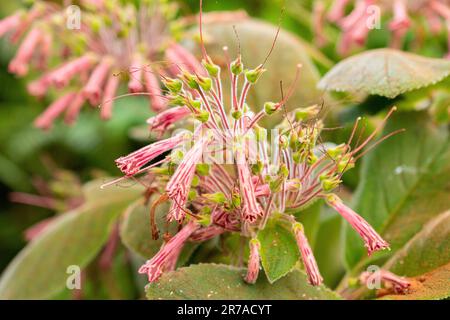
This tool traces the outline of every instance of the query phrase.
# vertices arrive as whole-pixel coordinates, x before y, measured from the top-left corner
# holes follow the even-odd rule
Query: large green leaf
[[[288,106],[297,107],[320,102],[323,95],[316,87],[320,77],[305,48],[296,36],[286,31],[281,30],[273,51],[265,66],[267,71],[249,93],[248,104],[254,110],[259,110],[266,101],[278,101],[281,97],[279,83],[281,79],[286,92],[289,85],[293,82],[298,64],[302,64],[299,80],[293,95],[289,101]],[[215,62],[224,67],[226,63],[223,46],[228,46],[230,58],[234,60],[238,54],[238,46],[240,42],[243,62],[246,68],[255,68],[264,61],[271,47],[277,31],[277,27],[259,20],[247,18],[236,21],[219,21],[205,25],[204,31],[208,52]],[[238,40],[232,26],[236,28],[240,40]],[[228,73],[223,71],[224,80],[228,79]],[[229,81],[224,81],[224,85],[229,86]],[[225,89],[224,93],[229,95],[229,90]],[[281,112],[277,120],[281,119]],[[198,32],[197,28],[194,32]]]
[[[164,274],[158,282],[147,285],[147,299],[195,299],[202,300],[211,299],[228,300],[232,299],[245,300],[267,299],[284,300],[306,300],[319,299],[324,300],[339,299],[338,295],[323,286],[317,287],[311,286],[307,281],[306,275],[301,271],[296,270],[274,284],[270,284],[265,278],[260,276],[254,285],[246,284],[243,280],[246,270],[244,269],[224,265],[208,264],[201,264],[183,268],[176,271]]]
[[[149,205],[143,205],[142,201],[138,200],[129,207],[124,216],[121,225],[120,235],[123,242],[127,247],[129,249],[143,258],[149,259],[158,252],[163,243],[162,234],[156,241],[152,237],[150,222],[150,209]],[[161,234],[167,231],[173,234],[177,233],[178,228],[178,224],[175,222],[168,224],[167,219],[168,203],[164,203],[157,207],[155,214],[155,221]],[[187,243],[179,257],[178,265],[183,265],[194,251],[198,244],[194,243]],[[150,203],[156,198],[153,196]]]
[[[450,297],[450,263],[430,272],[409,280],[411,283],[410,291],[406,294],[398,295],[392,295],[384,296],[383,299],[410,300],[438,300]]]
[[[442,212],[448,210],[450,205],[450,151],[447,127],[438,127],[433,124],[425,112],[398,113],[389,121],[385,129],[385,133],[404,127],[407,131],[397,135],[385,141],[368,155],[363,162],[361,180],[355,193],[353,208],[371,224],[390,244],[392,249],[391,254],[400,248],[420,230],[426,222]],[[350,267],[354,267],[366,253],[362,242],[356,232],[349,230],[347,237],[346,260]]]
[[[428,58],[405,52],[392,49],[378,49],[368,51],[352,56],[340,62],[329,71],[322,79],[319,83],[318,87],[325,90],[344,91],[379,95],[384,96],[389,98],[393,98],[405,92],[414,90],[431,85],[442,80],[450,74],[450,61],[443,59],[438,59]]]
[[[261,251],[260,249],[262,265],[270,283],[273,283],[291,271],[299,260],[299,252],[295,238],[291,230],[288,229],[278,221],[269,221],[269,222],[263,230],[259,231],[257,237],[261,244]]]
[[[450,211],[446,211],[428,222],[419,233],[418,233],[402,248],[394,254],[390,260],[386,263],[385,268],[397,274],[411,277],[419,275],[432,270],[445,264],[450,263]],[[449,287],[450,285],[450,277],[449,279]]]
[[[101,180],[87,184],[84,190],[87,200],[82,206],[55,219],[45,232],[28,244],[10,264],[3,274],[0,280],[0,299],[47,299],[53,297],[63,290],[70,274],[66,273],[68,266],[75,265],[83,268],[96,256],[108,238],[112,224],[129,203],[133,201],[141,195],[142,188],[137,186],[126,188],[111,187],[107,192],[100,189]]]

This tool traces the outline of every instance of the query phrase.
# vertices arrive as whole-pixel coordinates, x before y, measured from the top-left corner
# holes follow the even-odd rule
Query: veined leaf
[[[446,211],[428,222],[423,229],[407,242],[404,247],[397,251],[387,263],[384,268],[388,269],[396,274],[409,277],[419,275],[432,270],[445,264],[450,263],[450,211]],[[450,285],[450,277],[449,279],[449,287]]]
[[[405,92],[414,90],[434,84],[442,80],[450,74],[450,61],[443,59],[437,59],[424,57],[414,54],[392,49],[377,49],[361,53],[348,58],[340,62],[329,71],[322,79],[319,83],[318,87],[324,90],[354,92],[379,95],[384,96],[389,98],[393,98]]]
[[[104,196],[100,186],[103,181],[96,181],[85,185],[84,190],[88,200],[80,207],[56,218],[46,230],[37,238],[28,244],[10,264],[4,272],[0,280],[0,299],[48,299],[53,297],[63,290],[70,275],[67,271],[69,266],[85,267],[97,254],[107,240],[112,225],[128,204],[140,196],[143,190],[137,186],[126,188],[111,187],[107,192],[108,196]]]
[[[408,300],[438,300],[450,297],[450,263],[423,275],[411,279],[411,287],[408,293],[403,295],[388,295],[383,297],[383,299]]]
[[[262,265],[270,283],[273,283],[293,270],[300,257],[299,251],[293,232],[289,230],[278,221],[269,221],[267,225],[264,229],[259,231],[257,237],[261,244],[260,252]]]
[[[159,281],[148,285],[146,289],[148,299],[196,299],[200,300],[211,299],[227,300],[231,299],[246,300],[268,299],[277,300],[332,300],[339,299],[338,295],[323,286],[315,287],[310,285],[307,281],[307,277],[302,271],[296,270],[274,284],[270,284],[265,277],[260,276],[254,285],[247,284],[243,280],[246,270],[241,268],[223,265],[209,264],[200,264],[187,267],[181,268],[176,271],[163,274]]]
[[[363,162],[361,180],[355,194],[353,209],[363,217],[391,244],[392,252],[384,252],[387,256],[397,251],[421,229],[425,223],[442,212],[449,209],[450,167],[450,147],[447,128],[435,126],[425,112],[412,112],[398,114],[389,120],[384,133],[391,132],[400,128],[405,128],[406,132],[397,135],[385,141],[374,150],[370,152]],[[347,263],[350,267],[354,267],[366,253],[359,236],[350,229],[347,235],[346,258]]]

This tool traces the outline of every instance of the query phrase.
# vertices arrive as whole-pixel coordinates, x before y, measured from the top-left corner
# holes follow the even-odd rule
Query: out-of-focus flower
[[[400,48],[403,44],[403,40],[408,30],[419,27],[422,22],[419,19],[415,19],[416,16],[424,16],[429,30],[434,34],[441,32],[450,21],[450,7],[448,1],[444,0],[421,0],[417,1],[403,0],[338,0],[329,2],[326,18],[329,22],[335,23],[342,31],[340,42],[338,44],[338,52],[343,55],[349,54],[353,46],[360,46],[364,44],[370,31],[375,27],[375,22],[381,22],[381,16],[376,15],[388,16],[390,20],[388,26],[391,33],[391,47]],[[327,41],[323,33],[323,28],[326,20],[320,17],[326,16],[321,8],[324,6],[323,0],[315,1],[315,9],[314,30],[318,44],[323,44]]]
[[[118,0],[101,0],[93,1],[83,0],[77,3],[80,9],[80,22],[79,29],[66,26],[69,17],[66,8],[52,2],[37,0],[28,11],[20,11],[0,21],[0,36],[8,37],[13,43],[20,42],[16,55],[9,64],[9,71],[21,77],[26,75],[32,70],[38,70],[40,76],[28,85],[29,94],[37,97],[56,96],[55,101],[35,122],[36,127],[47,129],[51,127],[55,119],[64,114],[66,123],[73,123],[81,109],[86,103],[101,107],[101,117],[108,120],[112,114],[113,100],[121,93],[121,84],[125,83],[131,93],[149,96],[151,108],[155,111],[163,111],[167,106],[167,101],[163,96],[160,85],[160,74],[177,74],[181,65],[191,72],[199,72],[200,66],[196,59],[185,49],[174,41],[177,37],[173,22],[178,10],[175,5],[164,0],[148,0],[125,4]]]

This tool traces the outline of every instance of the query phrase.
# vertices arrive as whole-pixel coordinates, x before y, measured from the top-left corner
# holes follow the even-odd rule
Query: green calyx
[[[266,71],[266,70],[262,68],[264,67],[261,65],[256,68],[251,70],[246,70],[245,72],[245,76],[247,81],[252,84],[256,84],[256,83],[264,72]]]
[[[176,79],[167,78],[163,80],[163,83],[165,86],[171,93],[176,94],[180,93],[183,87],[183,84],[181,80],[177,79]]]

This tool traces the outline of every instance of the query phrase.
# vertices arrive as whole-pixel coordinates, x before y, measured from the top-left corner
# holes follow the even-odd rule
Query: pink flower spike
[[[162,134],[166,129],[168,127],[172,124],[179,121],[184,118],[188,116],[191,112],[185,107],[173,107],[162,112],[148,119],[146,123],[150,125],[150,130],[158,132]]]
[[[45,75],[40,78],[28,84],[27,89],[29,93],[33,96],[38,97],[44,97],[47,92],[51,83],[50,82],[49,75]]]
[[[389,245],[366,221],[355,212],[344,204],[339,197],[333,194],[329,194],[326,199],[328,204],[336,210],[339,214],[343,216],[352,227],[361,237],[364,240],[369,256],[375,251],[385,249],[389,249]]]
[[[140,149],[124,157],[121,157],[115,160],[116,164],[121,171],[128,176],[131,176],[137,173],[141,167],[163,153],[172,149],[184,141],[185,137],[185,133],[180,133],[170,138],[156,142]]]
[[[258,277],[260,268],[260,250],[261,246],[259,241],[255,238],[254,238],[249,241],[250,248],[250,252],[247,269],[247,273],[244,279],[247,283],[251,284],[255,283]]]
[[[302,224],[298,223],[293,224],[293,229],[295,236],[302,258],[305,269],[308,276],[308,279],[311,285],[317,286],[323,283],[323,279],[318,268],[317,263],[314,256],[308,241],[304,233],[304,230]]]
[[[50,129],[52,126],[55,119],[68,107],[75,96],[75,93],[69,93],[59,98],[59,99],[54,102],[36,119],[34,123],[36,127],[43,129]]]
[[[250,223],[254,223],[258,217],[262,215],[262,210],[260,206],[257,201],[251,175],[247,161],[246,161],[244,152],[241,150],[236,150],[236,160],[238,172],[240,189],[241,194],[243,198],[243,206],[242,213],[243,219]]]
[[[52,44],[52,37],[48,34],[43,34],[40,43],[40,49],[37,66],[40,70],[44,70],[46,67],[48,63],[50,57]]]
[[[156,255],[152,259],[148,260],[145,264],[141,266],[138,272],[142,274],[148,274],[148,281],[151,283],[156,281],[161,275],[166,268],[173,264],[172,258],[174,254],[179,253],[182,248],[187,240],[194,232],[200,228],[200,226],[197,222],[193,221],[189,221],[184,227],[165,244],[162,247]]]
[[[410,19],[408,15],[405,0],[394,0],[393,8],[394,12],[394,17],[392,21],[390,22],[389,27],[391,31],[393,31],[407,29],[410,27],[411,23]]]
[[[0,20],[0,37],[4,36],[7,33],[14,30],[15,29],[20,25],[21,21],[21,17],[20,12],[16,14],[12,15]]]
[[[159,82],[156,76],[150,71],[144,71],[144,82],[146,91],[150,94],[151,107],[155,112],[159,112],[163,110],[167,107],[167,102],[163,95]]]
[[[29,69],[29,63],[35,52],[36,48],[38,44],[42,38],[42,33],[39,29],[35,28],[29,32],[19,48],[19,49],[16,55],[9,65],[9,72],[16,74],[19,76],[23,76],[27,74]]]
[[[334,1],[331,9],[328,15],[327,16],[328,20],[332,22],[337,22],[341,19],[342,19],[345,13],[345,8],[349,2],[349,0],[338,0]]]
[[[128,85],[129,92],[133,93],[137,93],[145,91],[144,90],[142,83],[142,70],[143,66],[141,57],[138,55],[133,58],[133,59],[132,63],[129,69],[130,77],[130,79]]]
[[[91,55],[85,55],[72,61],[67,63],[61,67],[53,71],[49,77],[50,81],[58,88],[65,87],[74,76],[78,74],[89,70],[93,65],[96,59]]]
[[[85,86],[82,91],[83,96],[88,99],[91,105],[95,106],[100,103],[102,88],[103,90],[103,85],[107,77],[111,67],[112,63],[111,59],[108,57],[104,57],[100,62],[95,68],[91,74],[87,84]]]
[[[173,202],[168,215],[168,220],[171,221],[176,220],[180,222],[184,219],[186,212],[185,214],[184,208],[190,188],[196,169],[196,165],[200,163],[204,151],[210,141],[209,137],[205,136],[200,138],[186,154],[166,186],[166,192],[168,196]]]
[[[81,109],[85,102],[85,99],[81,93],[78,93],[73,100],[67,110],[65,116],[65,123],[69,125],[73,124],[76,120]]]
[[[117,91],[119,84],[120,80],[118,76],[117,76],[113,74],[109,76],[109,77],[104,90],[103,99],[101,106],[101,117],[103,120],[107,120],[111,118],[112,114],[112,110],[114,101],[113,101]]]
[[[394,291],[398,294],[402,294],[407,293],[408,289],[410,288],[411,284],[408,280],[403,277],[398,276],[393,273],[389,271],[381,269],[373,273],[367,271],[363,272],[360,276],[360,281],[363,285],[367,285],[374,277],[378,277],[379,280],[393,287]]]

